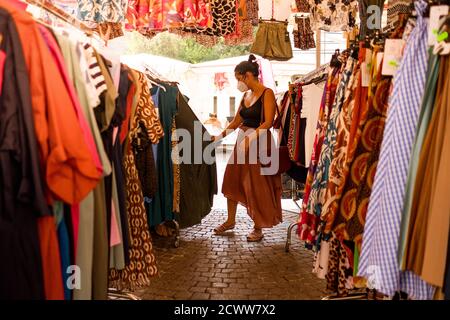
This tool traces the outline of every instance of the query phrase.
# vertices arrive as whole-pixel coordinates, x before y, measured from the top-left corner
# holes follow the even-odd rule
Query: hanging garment
[[[450,177],[448,166],[448,162],[450,158],[450,108],[449,97],[450,81],[448,74],[450,67],[450,59],[446,56],[442,56],[437,89],[437,95],[431,120],[424,139],[423,147],[420,154],[415,182],[410,222],[405,255],[405,269],[413,271],[428,283],[440,288],[444,287],[446,264],[446,257],[449,233],[450,202],[446,194]]]
[[[415,215],[417,213],[411,211],[413,200],[414,190],[416,182],[418,165],[419,163],[420,155],[424,146],[423,143],[434,111],[438,79],[440,72],[440,59],[438,55],[432,54],[432,50],[430,48],[430,56],[427,73],[427,80],[419,116],[416,136],[412,150],[406,187],[400,234],[398,253],[399,264],[403,271],[405,268],[405,252],[407,245],[406,240],[411,220],[410,221],[411,215]]]
[[[252,26],[258,26],[259,22],[259,1],[257,0],[246,0],[247,19],[251,21]]]
[[[314,33],[311,28],[310,21],[309,17],[296,17],[295,20],[298,29],[293,31],[294,40],[294,44],[296,48],[303,50],[308,50],[316,47],[314,37]]]
[[[78,124],[77,115],[69,94],[65,88],[64,80],[55,63],[48,63],[53,59],[32,18],[28,13],[17,13],[13,19],[20,21],[17,25],[24,50],[25,60],[29,68],[31,94],[36,135],[40,149],[41,160],[45,167],[44,174],[48,190],[48,196],[60,199],[69,204],[78,203],[95,187],[101,175],[98,171],[81,129]],[[63,149],[66,156],[60,156]],[[55,121],[46,121],[50,119]]]
[[[232,34],[225,36],[225,44],[229,46],[246,45],[252,44],[254,40],[253,33],[253,27],[250,20],[247,19],[243,20],[239,18],[238,18],[236,22],[236,30],[234,34]]]
[[[300,131],[300,119],[303,99],[302,94],[302,87],[300,83],[294,87],[291,87],[289,92],[290,94],[290,101],[291,109],[290,107],[289,128],[289,134],[284,136],[285,138],[287,135],[287,144],[289,152],[290,159],[295,162],[299,162],[300,141],[299,137]]]
[[[2,36],[0,50],[5,56],[3,75],[8,75],[8,81],[4,81],[0,101],[0,127],[2,128],[0,172],[0,186],[3,191],[0,200],[0,258],[2,262],[0,266],[0,299],[44,299],[47,295],[44,279],[42,253],[39,246],[41,242],[38,232],[38,216],[49,214],[49,209],[46,205],[41,177],[42,173],[39,162],[32,113],[30,94],[30,83],[25,65],[24,52],[27,48],[22,48],[21,39],[12,16],[22,14],[13,10],[11,15],[4,8],[4,4],[0,2],[0,29]],[[12,10],[7,5],[6,9]]]
[[[255,40],[250,50],[251,53],[258,55],[269,60],[274,60],[283,61],[290,60],[293,56],[289,33],[287,29],[287,24],[280,22],[260,22]]]
[[[104,177],[104,178],[94,192],[94,205],[96,213],[94,217],[94,247],[92,283],[92,296],[94,300],[106,300],[108,287],[108,273],[110,257],[109,256],[109,246],[111,237],[112,197],[112,175]],[[116,111],[116,101],[118,94],[112,77],[105,59],[96,52],[96,54],[100,69],[104,77],[107,88],[105,93],[101,98],[101,104],[95,109],[95,113],[97,124],[101,130],[102,139],[108,159],[112,162],[112,132],[113,118]]]
[[[307,210],[311,191],[311,187],[314,181],[314,177],[316,170],[327,126],[330,113],[330,110],[334,100],[337,86],[339,82],[340,68],[332,68],[329,73],[323,95],[319,113],[319,120],[317,124],[316,135],[311,159],[306,182],[301,212],[299,219],[299,225],[298,232],[301,240],[307,241],[306,246],[311,246],[312,241],[315,236],[315,225],[317,222],[314,215],[310,214]]]
[[[236,0],[211,0],[212,21],[212,25],[187,27],[182,30],[189,32],[197,33],[210,36],[226,36],[234,33],[236,29]]]
[[[124,36],[123,30],[122,27],[122,22],[101,22],[103,23],[99,23],[95,29],[98,33],[98,34],[102,35],[102,39],[106,41],[114,39],[120,37]]]
[[[361,247],[362,236],[364,231],[365,219],[373,182],[377,167],[385,123],[387,110],[390,85],[390,78],[381,76],[381,68],[373,70],[375,77],[371,84],[372,92],[369,96],[369,106],[366,121],[362,128],[361,136],[355,151],[354,160],[351,165],[350,173],[350,179],[346,179],[346,185],[341,199],[339,212],[344,219],[335,222],[334,230],[338,236],[355,242],[359,251]]]
[[[217,171],[215,161],[211,163],[203,161],[200,163],[195,164],[195,155],[192,154],[191,162],[184,162],[179,164],[180,175],[179,202],[179,215],[176,216],[181,228],[187,228],[195,225],[201,223],[202,219],[211,212],[214,196],[217,192],[218,188],[217,183]],[[192,138],[194,136],[196,125],[200,123],[194,112],[193,112],[186,99],[180,92],[177,99],[178,103],[178,112],[175,118],[176,128],[182,130],[187,130]],[[208,141],[202,141],[201,151],[206,154],[205,149],[210,147],[210,139],[205,139]],[[195,142],[193,138],[191,144],[185,147],[194,150]],[[203,136],[206,133],[206,129],[202,126],[201,131]],[[175,174],[174,179],[175,185],[177,180]],[[174,198],[177,196],[175,192]],[[212,157],[215,156],[213,152]]]
[[[324,90],[324,82],[316,84],[314,83],[309,85],[303,86],[302,91],[303,99],[302,103],[301,118],[306,120],[306,124],[304,136],[305,162],[301,164],[308,169],[311,160],[313,149],[315,135],[319,114],[321,99],[322,94]]]
[[[344,296],[347,295],[349,290],[353,288],[353,254],[348,245],[338,239],[335,234],[332,234],[329,243],[329,255],[328,268],[326,276],[327,286],[327,290],[335,292],[340,296]]]
[[[405,14],[410,15],[411,13],[411,8],[412,0],[387,0],[387,26],[385,26],[389,28],[393,28],[397,25],[400,13],[401,14]]]
[[[130,248],[128,253],[129,261],[125,269],[121,270],[111,269],[109,280],[112,286],[119,289],[129,289],[133,291],[137,288],[148,286],[151,278],[157,274],[157,269],[153,252],[152,242],[144,202],[143,196],[135,161],[133,146],[133,140],[139,138],[142,129],[152,143],[157,143],[164,135],[163,130],[150,96],[150,90],[145,79],[145,75],[141,73],[134,73],[134,81],[138,82],[138,95],[135,100],[136,101],[129,110],[131,114],[130,129],[127,134],[127,142],[125,146],[125,150],[124,167],[126,179],[126,204],[128,216],[128,224],[130,227]],[[143,127],[139,127],[140,122],[144,124]]]
[[[311,25],[314,30],[322,30],[332,32],[346,31],[349,30],[355,26],[357,13],[358,1],[354,0],[309,0],[311,16]]]
[[[152,143],[145,131],[142,124],[138,124],[140,128],[138,136],[133,141],[133,150],[135,151],[135,155],[136,167],[139,177],[143,194],[144,197],[151,198],[154,196],[158,187],[158,181],[157,172],[155,164],[153,152]]]
[[[145,32],[145,29],[149,28],[150,24],[150,0],[128,0],[128,5],[126,13],[126,20],[125,27],[127,31],[135,30],[141,32]]]
[[[125,15],[125,8],[127,5],[127,0],[78,0],[78,18],[82,21],[92,22],[99,23],[107,22],[120,23],[124,21]]]
[[[401,218],[408,169],[417,121],[424,90],[427,64],[427,24],[423,17],[427,4],[423,1],[419,1],[415,3],[417,14],[417,23],[407,42],[402,61],[394,79],[392,98],[390,102],[377,170],[367,213],[359,265],[359,276],[372,277],[376,271],[376,289],[386,295],[393,296],[399,289],[415,299],[432,299],[434,292],[434,288],[427,284],[416,275],[410,272],[400,273],[397,257]]]
[[[308,1],[309,0],[295,0],[297,11],[303,13],[309,13],[310,11],[310,5]]]
[[[64,289],[64,300],[72,300],[72,290],[67,286],[70,282],[69,275],[70,277],[69,268],[70,266],[74,265],[74,261],[71,260],[71,247],[69,235],[67,226],[64,217],[64,209],[62,203],[55,203],[53,207],[54,216],[56,221],[61,262],[62,278]]]
[[[333,160],[330,167],[330,175],[325,196],[325,201],[322,208],[321,219],[325,224],[322,228],[322,232],[326,235],[330,234],[337,214],[339,214],[339,206],[346,182],[350,175],[350,169],[362,131],[362,127],[366,120],[367,116],[367,94],[368,90],[362,87],[361,70],[361,64],[364,60],[366,56],[366,50],[360,47],[359,58],[359,63],[356,67],[348,85],[346,96],[338,122],[338,130],[337,143],[334,150]]]
[[[172,124],[178,108],[177,104],[178,88],[170,85],[162,84],[166,89],[166,92],[156,87],[152,88],[152,94],[159,89],[158,106],[159,114],[164,136],[159,140],[157,156],[158,188],[150,206],[149,215],[149,225],[156,226],[166,221],[174,220],[173,205],[174,178],[173,175],[173,165],[171,156],[172,152]]]
[[[351,76],[357,62],[354,58],[349,57],[342,72],[341,80],[337,88],[335,99],[333,103],[323,144],[321,150],[320,156],[311,189],[307,211],[310,214],[320,217],[325,194],[329,177],[330,166],[333,159],[333,152],[337,142],[337,124],[342,106],[344,102],[346,89],[347,89]]]
[[[173,210],[176,214],[180,212],[180,196],[181,190],[180,161],[178,155],[179,155],[178,142],[177,128],[175,119],[173,119],[171,131],[172,131],[172,155],[176,155],[172,157],[173,161],[173,166],[174,186],[173,195],[174,193],[173,200]]]

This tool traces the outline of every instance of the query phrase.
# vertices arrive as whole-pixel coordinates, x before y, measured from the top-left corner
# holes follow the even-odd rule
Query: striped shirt
[[[82,46],[86,54],[89,71],[89,75],[94,85],[98,95],[99,96],[107,90],[107,86],[96,57],[94,49],[89,43],[86,43]]]

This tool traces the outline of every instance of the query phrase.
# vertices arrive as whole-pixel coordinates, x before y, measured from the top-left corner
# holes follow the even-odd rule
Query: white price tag
[[[382,75],[389,76],[394,76],[399,66],[401,61],[404,44],[404,40],[400,39],[387,39],[385,43],[385,52],[382,69]]]
[[[368,87],[370,82],[370,76],[369,69],[366,62],[362,62],[364,63],[361,63],[361,69],[362,87]]]
[[[439,25],[440,17],[448,14],[449,12],[449,6],[447,5],[440,5],[438,6],[431,6],[430,11],[429,25],[428,38],[428,45],[430,46],[434,46],[437,42],[437,34],[439,30]]]
[[[370,72],[371,68],[370,63],[371,65],[372,57],[372,50],[368,49],[366,49],[366,53],[365,60],[361,65],[361,71],[362,83],[362,87],[369,87],[370,82],[371,78]]]

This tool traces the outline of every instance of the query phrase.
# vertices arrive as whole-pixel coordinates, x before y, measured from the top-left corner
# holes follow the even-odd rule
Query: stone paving
[[[273,229],[265,229],[265,238],[259,243],[248,243],[245,236],[252,230],[252,222],[244,210],[238,210],[237,225],[235,229],[222,236],[213,236],[212,229],[226,219],[226,210],[215,209],[198,225],[181,231],[180,248],[174,248],[172,238],[164,238],[153,235],[154,249],[159,269],[159,276],[155,277],[149,287],[136,293],[141,299],[158,300],[205,300],[209,299],[214,300],[262,300],[275,299],[279,300],[318,299],[326,295],[324,282],[311,273],[313,258],[312,252],[307,251],[294,234],[290,252],[285,252],[286,235],[289,224],[296,221],[298,215],[290,213],[283,213],[284,222]]]

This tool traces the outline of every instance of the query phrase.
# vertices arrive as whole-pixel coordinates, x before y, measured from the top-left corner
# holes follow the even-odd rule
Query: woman
[[[240,131],[235,148],[225,171],[222,192],[227,199],[228,213],[228,219],[214,230],[215,234],[219,235],[235,227],[236,212],[238,203],[246,207],[249,215],[254,222],[254,230],[247,236],[247,240],[251,242],[260,241],[263,237],[262,228],[271,228],[282,221],[281,204],[281,180],[280,175],[264,175],[261,171],[262,167],[258,157],[253,154],[256,145],[259,151],[268,150],[272,144],[272,136],[269,130],[272,127],[276,111],[276,103],[275,96],[272,90],[265,87],[258,81],[259,71],[259,66],[252,54],[248,61],[241,62],[235,69],[235,76],[238,81],[238,89],[245,93],[235,117],[221,135],[213,138],[215,142],[240,127]],[[267,149],[258,146],[260,141],[268,141]],[[243,162],[243,153],[246,157]],[[263,136],[269,138],[264,140]],[[256,161],[249,160],[256,159]]]

